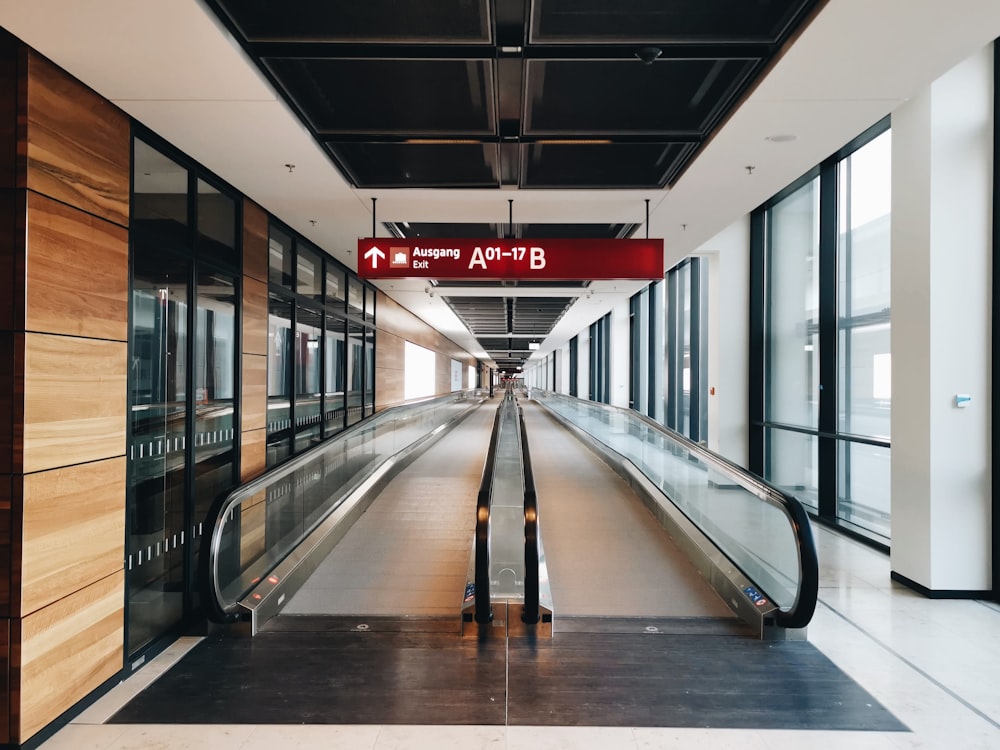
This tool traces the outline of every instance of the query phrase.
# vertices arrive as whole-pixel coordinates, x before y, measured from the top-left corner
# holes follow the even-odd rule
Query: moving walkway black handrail
[[[789,610],[777,610],[774,615],[776,624],[783,628],[805,628],[813,617],[817,603],[819,576],[818,555],[807,512],[798,499],[726,458],[711,451],[683,435],[660,424],[643,414],[635,412],[643,423],[666,435],[704,462],[753,492],[757,497],[782,510],[788,518],[793,529],[798,556],[801,579],[795,602]]]
[[[524,494],[524,552],[525,562],[524,585],[524,604],[521,617],[526,624],[536,624],[539,620],[539,556],[537,500],[523,414],[519,407],[518,412],[520,430]]]
[[[490,560],[490,519],[493,478],[501,421],[502,403],[496,412],[483,472],[480,488],[478,492],[475,535],[474,610],[474,620],[480,624],[489,624],[493,617],[491,609],[489,564]]]
[[[777,610],[774,615],[776,625],[787,628],[801,628],[806,626],[812,618],[817,604],[819,573],[817,552],[807,513],[799,500],[726,458],[711,451],[677,432],[634,410],[558,394],[560,398],[598,406],[606,412],[616,411],[630,417],[637,418],[651,429],[664,435],[681,446],[704,463],[710,466],[749,491],[760,499],[782,510],[788,519],[794,533],[801,578],[795,601],[789,610]]]

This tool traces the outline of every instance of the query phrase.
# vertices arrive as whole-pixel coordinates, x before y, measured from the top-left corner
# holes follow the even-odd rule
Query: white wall
[[[985,590],[991,586],[990,412],[992,173],[992,49],[984,49],[955,68],[893,113],[892,254],[892,570],[932,590]],[[953,398],[960,393],[972,395],[970,408],[956,409]]]
[[[628,298],[615,305],[611,312],[611,353],[610,404],[628,409],[629,405],[628,383],[630,366],[629,349],[629,321],[630,309]]]
[[[709,279],[708,324],[708,448],[745,467],[748,461],[748,416],[749,330],[748,321],[749,299],[749,257],[750,227],[749,216],[745,216],[698,249],[697,254],[707,258]]]

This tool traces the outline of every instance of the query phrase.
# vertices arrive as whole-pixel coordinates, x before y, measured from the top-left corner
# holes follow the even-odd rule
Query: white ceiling
[[[667,268],[688,255],[973,52],[1000,36],[1000,0],[830,0],[705,148],[671,191],[353,190],[216,19],[198,0],[0,0],[0,24],[352,268],[357,239],[372,234],[372,197],[377,198],[377,221],[508,222],[508,199],[513,199],[515,223],[640,223],[636,236],[645,236],[645,200],[650,199],[649,237],[664,237]],[[486,356],[439,296],[426,294],[426,281],[394,280],[377,284],[389,295],[476,356]],[[592,293],[571,308],[535,356],[544,356],[643,286],[640,282],[593,282]],[[795,134],[793,142],[775,143],[764,139],[775,134]],[[485,294],[480,290],[449,289],[449,295]],[[546,289],[547,297],[565,293]]]

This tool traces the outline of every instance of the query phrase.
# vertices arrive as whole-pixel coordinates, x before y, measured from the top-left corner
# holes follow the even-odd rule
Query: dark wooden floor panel
[[[808,642],[763,642],[749,639],[655,634],[629,635],[575,634],[533,644],[510,640],[509,724],[523,725],[688,727],[902,731],[907,728]]]
[[[476,640],[429,633],[264,633],[252,639],[207,639],[111,719],[111,723],[396,724],[504,724],[505,655],[502,646],[481,650]]]
[[[526,725],[686,727],[903,731],[907,728],[808,642],[764,642],[743,638],[656,634],[619,635],[570,633],[543,640],[490,638],[484,642],[436,632],[266,632],[253,639],[207,639],[112,718],[111,723],[353,724]],[[509,657],[509,693],[505,685]]]

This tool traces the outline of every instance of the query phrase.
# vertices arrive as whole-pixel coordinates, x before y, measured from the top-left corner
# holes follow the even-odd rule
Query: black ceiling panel
[[[756,42],[775,43],[794,21],[799,19],[803,11],[816,4],[810,0],[612,0],[533,0],[529,40],[531,44],[590,43],[630,41],[636,43],[708,43],[715,44]]]
[[[636,225],[619,223],[611,224],[597,223],[575,224],[549,223],[512,224],[504,223],[453,223],[431,222],[408,222],[406,223],[385,223],[386,228],[395,235],[408,238],[423,237],[472,239],[521,238],[544,239],[548,238],[569,239],[627,239],[634,233]],[[507,283],[519,283],[513,280]],[[546,286],[552,285],[546,282]]]
[[[325,144],[357,186],[366,188],[385,187],[441,188],[458,187],[498,187],[498,146],[494,144],[413,144],[391,143],[334,143]]]
[[[355,3],[308,0],[205,0],[330,154],[348,181],[357,187],[386,187],[659,189],[673,184],[735,104],[822,0],[365,0]],[[435,140],[453,146],[496,147],[452,152],[431,152],[424,147]],[[573,150],[548,150],[554,141],[566,142]]]
[[[388,134],[402,138],[454,136],[474,137],[495,135],[492,61],[483,60],[439,59],[414,60],[360,59],[310,59],[270,58],[263,61],[306,117],[311,128],[319,135],[344,134]]]
[[[659,59],[648,66],[637,60],[611,61],[584,61],[562,60],[532,61],[527,64],[525,134],[533,136],[593,136],[622,134],[699,137],[704,136],[733,94],[746,79],[757,60],[691,60]]]
[[[509,331],[509,323],[508,304],[512,301],[504,297],[444,297],[445,301],[459,317],[474,336],[505,336]]]
[[[618,143],[587,145],[568,143],[549,143],[523,146],[523,164],[521,172],[521,188],[637,188],[665,185],[694,145],[679,143]]]
[[[218,5],[222,7],[242,33],[251,41],[362,42],[489,43],[491,39],[490,4],[488,0],[364,0],[360,2],[333,2],[326,0],[218,0]]]

